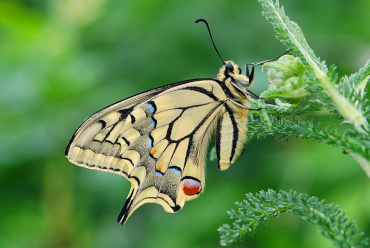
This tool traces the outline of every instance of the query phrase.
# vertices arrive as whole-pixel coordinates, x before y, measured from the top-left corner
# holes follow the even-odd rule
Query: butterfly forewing
[[[87,119],[76,131],[66,149],[66,155],[71,162],[84,167],[113,172],[125,176],[132,184],[130,193],[118,218],[118,222],[124,223],[134,210],[145,203],[154,202],[162,205],[167,212],[176,212],[181,209],[186,201],[197,197],[204,188],[204,159],[211,132],[218,123],[218,152],[221,169],[225,169],[239,155],[245,140],[245,135],[246,109],[242,110],[228,102],[228,97],[224,83],[213,79],[197,79],[171,84],[142,93],[112,105],[96,113]],[[245,118],[235,117],[235,113],[245,115]],[[230,149],[219,146],[223,141]]]

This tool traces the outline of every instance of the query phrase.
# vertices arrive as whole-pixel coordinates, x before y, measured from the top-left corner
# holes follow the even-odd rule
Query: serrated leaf
[[[235,220],[232,228],[225,224],[218,229],[221,236],[220,242],[223,246],[238,242],[247,234],[252,235],[260,225],[266,225],[271,218],[278,218],[281,213],[289,213],[300,216],[304,220],[318,226],[319,232],[332,241],[337,247],[365,247],[368,242],[368,238],[363,238],[363,233],[359,232],[357,225],[346,217],[344,212],[336,205],[332,204],[325,204],[323,200],[320,201],[317,197],[311,197],[306,194],[298,194],[293,191],[287,192],[281,191],[278,193],[272,190],[262,191],[256,194],[247,194],[247,200],[244,200],[243,203],[238,203],[239,206],[246,205],[246,208],[241,208],[237,211],[241,212],[247,208],[251,210],[244,213],[245,218]]]

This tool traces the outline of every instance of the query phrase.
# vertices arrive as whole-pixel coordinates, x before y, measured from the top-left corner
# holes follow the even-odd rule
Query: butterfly
[[[217,79],[207,78],[202,78],[183,81],[155,88],[133,96],[113,104],[97,112],[85,120],[77,129],[70,140],[65,151],[65,156],[73,163],[79,166],[104,171],[112,172],[123,176],[131,182],[131,190],[118,217],[117,222],[124,224],[128,218],[137,208],[146,203],[158,203],[168,212],[174,213],[182,209],[186,201],[197,198],[204,189],[205,175],[205,157],[212,132],[216,132],[216,148],[219,170],[225,170],[234,163],[243,150],[246,140],[247,126],[248,100],[255,95],[245,88],[252,84],[254,72],[254,65],[266,62],[254,63],[250,74],[246,64],[247,74],[242,76],[240,67],[232,61],[223,61],[215,45],[207,22],[200,18],[194,22],[204,22],[207,27],[214,47],[223,63],[217,75]]]

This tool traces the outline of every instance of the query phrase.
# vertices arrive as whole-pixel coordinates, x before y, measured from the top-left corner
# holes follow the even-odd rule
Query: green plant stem
[[[259,114],[261,118],[262,120],[263,118],[264,123],[265,123],[268,130],[269,131],[271,131],[272,125],[269,117],[265,107],[265,103],[263,99],[259,99],[257,102],[258,109],[259,108],[261,108],[260,112],[259,113]]]
[[[368,176],[370,179],[370,161],[360,155],[356,153],[349,153],[359,164]]]
[[[302,54],[306,61],[311,67],[315,75],[319,80],[323,87],[326,91],[331,97],[337,108],[339,112],[358,132],[365,133],[369,130],[369,124],[366,119],[361,112],[357,109],[344,97],[338,92],[334,85],[323,70],[319,66],[315,60],[308,52],[295,36],[288,26],[287,26],[279,12],[275,7],[274,3],[270,0],[268,3],[271,9],[273,9],[276,16],[285,30],[291,41]]]
[[[347,128],[347,132],[351,133],[352,137],[353,143],[358,143],[357,147],[361,147],[361,149],[353,150],[348,151],[351,155],[360,165],[370,178],[370,165],[368,139],[370,129],[368,117],[369,110],[366,99],[364,97],[367,82],[370,78],[369,71],[369,62],[357,73],[349,77],[343,77],[341,83],[335,84],[336,79],[332,79],[331,76],[334,70],[329,70],[325,64],[316,56],[308,44],[299,26],[293,22],[285,15],[283,7],[279,7],[279,0],[258,0],[262,5],[263,9],[263,13],[269,22],[273,25],[279,40],[293,51],[302,61],[307,71],[306,78],[310,84],[310,93],[315,92],[319,98],[315,99],[311,99],[309,108],[313,114],[321,109],[329,113],[337,113],[343,117],[343,121],[350,124],[350,128]],[[290,106],[285,106],[287,110],[286,115],[293,115],[293,108]],[[271,96],[267,95],[266,99],[272,97],[274,93],[289,95],[285,92],[277,92],[270,92]],[[285,99],[279,95],[278,98]],[[313,105],[315,101],[319,104]],[[314,90],[318,87],[318,91]]]
[[[337,91],[333,84],[328,78],[327,76],[319,77],[317,73],[321,73],[322,71],[317,72],[315,68],[314,69],[315,74],[319,79],[324,88],[327,92],[332,98],[340,114],[359,132],[366,134],[369,130],[369,125],[366,119],[360,111],[344,97]]]

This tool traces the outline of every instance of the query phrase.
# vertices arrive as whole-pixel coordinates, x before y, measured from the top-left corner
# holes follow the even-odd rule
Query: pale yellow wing
[[[151,90],[122,101],[97,112],[82,123],[73,136],[66,150],[66,155],[71,162],[84,167],[117,173],[126,177],[132,184],[131,190],[124,206],[118,218],[118,222],[124,223],[134,210],[145,203],[154,202],[162,205],[167,212],[176,212],[181,209],[186,201],[196,198],[204,188],[204,159],[211,132],[219,121],[220,117],[224,118],[229,103],[221,82],[213,79],[199,79],[195,80],[177,83]],[[225,130],[220,125],[219,130]]]

